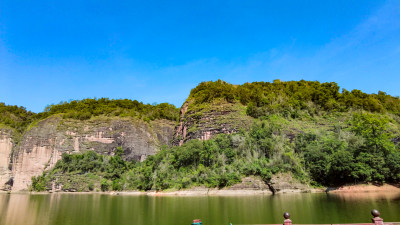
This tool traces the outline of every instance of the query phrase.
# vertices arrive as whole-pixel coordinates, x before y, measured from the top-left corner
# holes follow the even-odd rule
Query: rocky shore
[[[400,186],[391,184],[378,185],[368,184],[359,184],[357,185],[349,185],[333,188],[319,188],[297,189],[291,188],[287,189],[283,189],[275,193],[268,189],[257,189],[245,188],[239,189],[238,186],[225,189],[199,187],[188,189],[183,190],[151,191],[144,192],[136,191],[114,192],[106,192],[107,194],[116,195],[137,195],[160,196],[240,196],[263,195],[283,194],[294,193],[321,193],[325,192],[332,193],[400,193]]]
[[[219,189],[220,188],[195,187],[180,190],[146,191],[120,191],[98,192],[100,191],[88,192],[62,191],[36,192],[7,192],[10,193],[30,193],[35,194],[58,193],[83,194],[91,193],[96,194],[125,195],[136,195],[159,196],[239,196],[262,195],[269,195],[291,193],[321,193],[325,192],[330,193],[364,193],[368,192],[373,193],[400,193],[400,184],[386,184],[382,185],[366,184],[346,185],[338,187],[327,187],[315,188],[299,182],[289,174],[276,174],[271,178],[270,182],[266,183],[257,177],[247,177],[243,178],[241,183],[236,184],[230,187]]]

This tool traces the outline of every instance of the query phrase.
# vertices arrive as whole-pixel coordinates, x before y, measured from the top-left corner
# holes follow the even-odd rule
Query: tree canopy
[[[35,113],[28,111],[23,107],[5,105],[5,103],[0,102],[0,123],[15,129],[21,132],[25,127],[31,123],[35,114]]]
[[[393,97],[381,91],[377,94],[367,94],[355,89],[350,92],[344,89],[340,93],[340,88],[336,82],[322,83],[315,81],[290,81],[284,82],[276,79],[273,83],[267,82],[260,82],[246,83],[242,85],[233,85],[223,81],[219,80],[213,82],[203,82],[191,91],[190,96],[195,102],[195,104],[209,103],[216,99],[223,99],[229,102],[239,102],[244,105],[248,106],[247,112],[249,116],[258,117],[275,113],[286,113],[295,115],[296,111],[301,110],[305,110],[314,115],[316,110],[335,111],[343,112],[352,109],[356,109],[365,110],[371,112],[382,112],[387,111],[399,114],[400,110],[400,99],[397,97]]]
[[[129,116],[141,118],[147,120],[161,119],[176,120],[178,116],[178,110],[174,105],[166,103],[156,104],[155,105],[145,104],[136,100],[122,99],[117,99],[117,100],[105,98],[98,99],[92,99],[74,100],[67,102],[62,102],[59,104],[53,104],[46,107],[44,112],[39,115],[46,117],[55,114],[63,113],[65,118],[71,118],[84,120],[94,116],[104,115],[107,116]]]
[[[15,129],[22,133],[28,125],[35,121],[43,119],[56,114],[61,114],[65,118],[69,118],[82,120],[86,120],[96,116],[111,116],[132,117],[141,119],[148,121],[158,119],[165,119],[175,121],[178,119],[179,111],[174,105],[166,103],[156,104],[152,105],[143,103],[136,100],[122,99],[116,99],[101,98],[99,99],[94,99],[72,100],[68,102],[62,102],[58,104],[54,104],[47,106],[43,112],[37,114],[27,110],[23,107],[6,105],[5,103],[0,103],[0,123]]]

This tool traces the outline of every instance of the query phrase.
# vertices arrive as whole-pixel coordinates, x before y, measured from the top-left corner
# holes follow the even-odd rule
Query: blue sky
[[[375,93],[381,90],[395,96],[400,96],[400,0],[380,1],[376,0],[294,1],[281,0],[277,1],[254,0],[198,1],[122,1],[80,0],[60,1],[54,0],[30,1],[0,0],[0,101],[7,104],[24,106],[29,110],[40,112],[48,104],[74,99],[100,97],[136,99],[145,103],[168,102],[180,107],[192,89],[200,82],[220,79],[236,84],[255,81],[290,80],[304,80],[332,81],[349,90],[358,89],[368,93]]]

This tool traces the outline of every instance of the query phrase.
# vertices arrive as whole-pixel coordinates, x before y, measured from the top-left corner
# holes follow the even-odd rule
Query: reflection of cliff
[[[0,218],[0,224],[22,224],[26,225],[43,224],[48,224],[48,218],[44,217],[39,218],[37,212],[40,202],[34,200],[34,198],[39,196],[21,195],[0,195],[0,200],[3,204],[0,204],[0,211],[2,216]]]
[[[372,225],[370,212],[371,208],[379,208],[385,222],[398,221],[398,200],[392,198],[386,193],[387,198],[379,199],[372,197],[366,193],[360,194],[358,199],[348,199],[344,201],[336,198],[332,199],[332,195],[323,193],[319,194],[313,194],[309,193],[284,195],[258,195],[242,197],[235,196],[217,197],[159,197],[137,196],[117,196],[97,194],[60,194],[56,193],[49,195],[40,194],[32,195],[22,194],[0,195],[0,224],[11,225],[62,225],[70,224],[74,225],[89,224],[103,225],[113,224],[186,224],[185,221],[191,221],[195,216],[207,219],[207,224],[226,224],[230,220],[235,221],[235,224],[277,224],[283,220],[282,213],[286,211],[290,212],[292,221],[298,224],[367,223]]]
[[[11,136],[4,132],[0,133],[0,188],[3,189],[7,188],[5,184],[12,176],[13,180],[12,191],[26,190],[31,183],[31,177],[39,175],[46,169],[52,168],[60,158],[63,152],[69,153],[93,150],[102,154],[112,154],[115,149],[120,146],[124,151],[124,158],[127,160],[143,160],[149,155],[155,154],[159,146],[165,144],[169,144],[173,135],[173,122],[165,120],[157,120],[149,122],[145,122],[137,119],[119,118],[106,118],[100,117],[93,119],[84,121],[68,119],[63,119],[58,116],[54,116],[41,121],[23,135],[18,145],[13,146]],[[10,158],[12,154],[12,164],[10,164]]]
[[[379,190],[376,190],[372,192],[361,191],[359,192],[355,191],[351,192],[329,192],[329,196],[332,198],[339,199],[342,201],[352,201],[363,200],[367,198],[369,199],[373,199],[373,201],[386,200],[391,200],[395,199],[396,200],[400,200],[400,192],[398,188],[389,188],[392,189],[387,191],[383,189]]]

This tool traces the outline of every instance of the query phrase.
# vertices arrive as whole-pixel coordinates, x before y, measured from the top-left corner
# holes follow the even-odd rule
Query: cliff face
[[[225,101],[215,101],[211,103],[199,106],[190,98],[181,106],[179,123],[175,129],[174,141],[172,142],[176,145],[181,145],[185,142],[192,139],[207,140],[217,134],[224,133],[229,134],[238,132],[241,129],[245,129],[249,127],[253,119],[249,116],[246,115],[246,107],[240,104],[229,103]]]
[[[1,129],[0,132],[0,190],[5,190],[9,189],[9,184],[11,176],[12,178],[10,159],[13,145],[12,141],[11,130]]]
[[[31,177],[39,175],[46,169],[51,169],[61,157],[62,153],[72,153],[93,150],[102,154],[112,154],[117,147],[122,147],[125,159],[142,161],[149,155],[153,155],[157,151],[158,147],[164,144],[169,144],[173,136],[173,129],[174,123],[166,120],[156,120],[147,123],[141,120],[128,118],[112,118],[100,117],[93,119],[83,121],[70,119],[63,119],[59,116],[53,116],[39,122],[23,135],[19,145],[14,147],[14,151],[12,161],[12,173],[8,168],[12,145],[11,139],[5,135],[0,136],[0,153],[1,155],[0,168],[1,186],[12,176],[14,182],[12,187],[12,191],[28,190],[27,189],[31,183]]]

